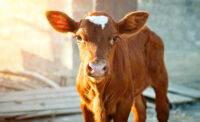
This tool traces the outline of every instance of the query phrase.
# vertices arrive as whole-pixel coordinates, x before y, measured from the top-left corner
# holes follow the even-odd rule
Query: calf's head
[[[47,19],[50,24],[56,31],[64,33],[71,32],[73,33],[75,38],[76,38],[79,49],[81,61],[84,66],[84,74],[94,79],[100,79],[104,78],[110,74],[113,60],[114,53],[116,49],[116,45],[120,42],[125,40],[120,40],[120,35],[126,33],[135,33],[143,27],[147,20],[149,13],[140,11],[130,13],[128,14],[118,22],[116,22],[107,14],[103,12],[92,12],[86,15],[78,22],[75,21],[63,12],[55,11],[47,11],[46,14]]]

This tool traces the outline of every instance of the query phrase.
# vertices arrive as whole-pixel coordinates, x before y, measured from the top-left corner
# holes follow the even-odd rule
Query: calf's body
[[[158,111],[161,111],[158,115],[162,121],[166,121],[168,117],[168,102],[166,94],[167,94],[167,73],[165,68],[163,59],[164,49],[163,43],[161,39],[154,33],[145,26],[141,31],[133,35],[127,37],[127,35],[122,35],[121,39],[123,40],[117,46],[113,61],[113,67],[110,69],[113,69],[112,76],[101,83],[97,84],[93,83],[82,73],[84,64],[81,63],[79,73],[77,79],[77,89],[81,97],[81,106],[84,115],[86,119],[85,120],[93,118],[96,113],[100,114],[98,118],[102,118],[102,121],[107,121],[113,117],[116,122],[120,122],[127,121],[131,109],[131,105],[135,116],[135,118],[140,122],[145,120],[145,111],[146,107],[144,99],[142,95],[142,91],[149,86],[152,86],[156,91],[161,92],[160,98],[156,98],[160,106],[166,106],[165,110],[160,109],[158,104],[157,107]],[[162,111],[166,112],[162,116]],[[166,100],[163,103],[162,100]],[[162,104],[167,104],[165,105],[160,105]]]
[[[147,27],[143,26],[148,18],[147,13],[140,12],[132,13],[126,16],[119,22],[115,23],[110,16],[102,12],[92,12],[87,15],[78,23],[62,13],[51,11],[47,13],[47,17],[54,28],[60,32],[67,31],[75,33],[78,38],[78,46],[79,46],[81,62],[77,79],[76,86],[81,98],[81,107],[84,119],[85,122],[108,122],[112,120],[115,122],[127,122],[129,114],[131,110],[133,110],[135,122],[144,122],[146,119],[146,102],[142,94],[143,90],[149,86],[153,88],[156,94],[156,105],[157,117],[159,122],[165,122],[168,120],[169,112],[169,104],[167,96],[168,81],[167,72],[164,63],[164,46],[162,41],[159,36],[158,36]],[[64,16],[65,21],[61,20],[62,16]],[[94,18],[102,19],[102,21],[96,20]],[[54,23],[60,23],[55,27]],[[61,26],[61,30],[57,29]]]

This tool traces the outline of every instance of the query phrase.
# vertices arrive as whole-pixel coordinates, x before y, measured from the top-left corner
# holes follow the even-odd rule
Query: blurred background
[[[78,21],[88,12],[95,10],[99,10],[107,12],[117,21],[127,13],[137,10],[146,11],[150,13],[150,17],[148,21],[147,25],[163,39],[165,46],[165,61],[169,76],[169,83],[172,84],[181,85],[199,90],[200,90],[200,20],[200,0],[0,0],[0,91],[15,90],[21,90],[42,88],[52,86],[74,86],[77,73],[80,61],[77,46],[71,34],[63,34],[55,32],[48,23],[45,17],[45,12],[48,10],[57,10],[65,12],[74,19]],[[55,84],[47,84],[43,82],[39,82],[35,79],[46,81],[50,80],[55,82]]]
[[[79,56],[76,44],[71,38],[70,34],[65,35],[65,34],[56,33],[49,25],[44,15],[46,10],[58,10],[63,11],[73,18],[78,21],[88,12],[95,10],[102,10],[110,13],[116,21],[123,17],[126,13],[137,10],[144,10],[150,12],[150,17],[147,25],[161,37],[165,44],[165,59],[170,81],[179,84],[186,84],[191,87],[198,88],[200,81],[200,37],[199,30],[200,26],[199,22],[200,18],[200,0],[169,0],[165,1],[161,0],[97,0],[39,0],[0,0],[0,70],[29,71],[39,73],[55,81],[59,84],[70,85],[74,85],[79,63]]]

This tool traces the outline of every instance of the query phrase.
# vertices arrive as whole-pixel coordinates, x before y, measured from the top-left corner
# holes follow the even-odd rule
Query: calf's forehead
[[[92,13],[94,14],[90,14],[86,15],[81,21],[80,26],[81,33],[84,29],[84,33],[88,35],[86,36],[93,36],[97,37],[98,36],[102,36],[107,37],[105,36],[110,36],[115,33],[116,33],[116,25],[115,23],[110,16],[103,13]]]
[[[98,15],[100,16],[87,16],[83,19],[87,20],[91,21],[90,22],[96,25],[100,25],[103,31],[103,29],[104,29],[106,24],[108,24],[108,17],[103,15]]]

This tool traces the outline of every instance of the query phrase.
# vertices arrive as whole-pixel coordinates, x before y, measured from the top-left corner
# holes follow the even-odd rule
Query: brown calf
[[[167,96],[168,78],[163,58],[164,52],[164,46],[162,40],[154,33],[148,27],[144,26],[148,18],[149,14],[146,12],[133,12],[127,15],[118,22],[116,22],[107,14],[103,12],[92,12],[83,17],[80,22],[76,22],[64,13],[56,11],[48,11],[46,14],[47,19],[54,29],[62,33],[70,32],[74,33],[76,38],[79,49],[81,61],[76,86],[81,98],[81,107],[84,119],[85,122],[108,122],[112,120],[115,122],[127,122],[131,108],[133,110],[135,122],[144,122],[146,119],[146,103],[142,94],[143,90],[149,86],[153,87],[156,94],[156,105],[157,117],[159,122],[165,122],[168,120],[169,112],[169,104]]]

